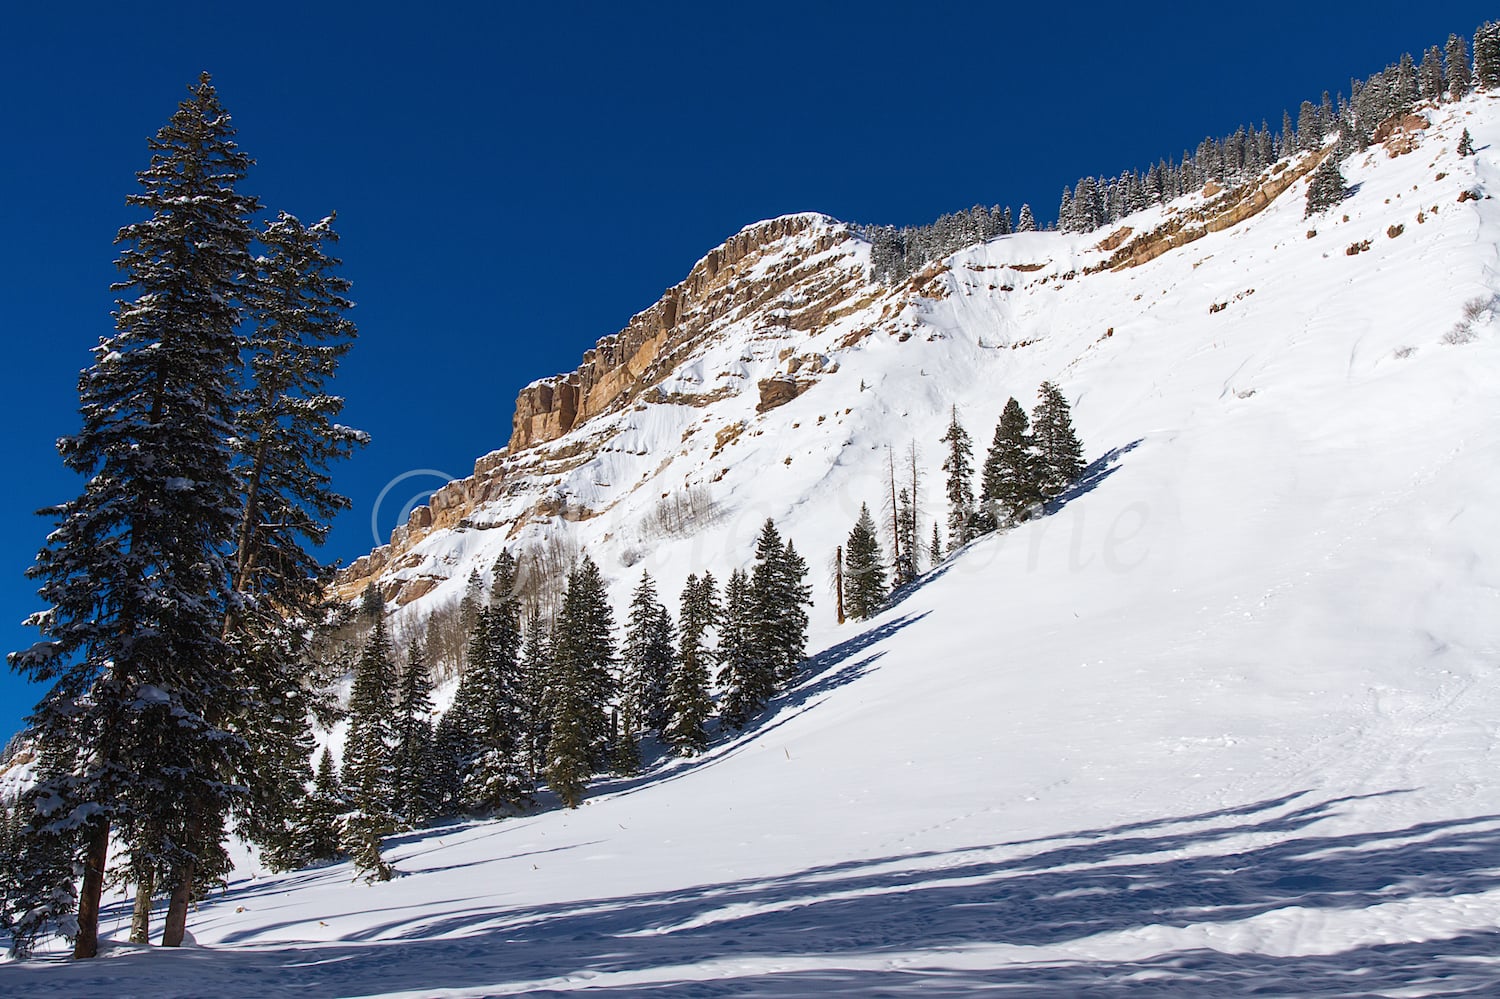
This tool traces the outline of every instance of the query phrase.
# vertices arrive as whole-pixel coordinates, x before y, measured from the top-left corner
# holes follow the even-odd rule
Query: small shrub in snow
[[[1444,343],[1454,345],[1469,343],[1476,339],[1478,328],[1488,324],[1495,318],[1496,304],[1496,296],[1482,297],[1471,298],[1463,306],[1461,319],[1443,338]]]

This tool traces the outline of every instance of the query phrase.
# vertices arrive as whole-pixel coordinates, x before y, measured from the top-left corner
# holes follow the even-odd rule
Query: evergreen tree
[[[517,685],[522,737],[522,753],[529,788],[535,785],[541,773],[550,730],[547,691],[552,671],[549,637],[539,610],[534,607],[527,615],[522,653],[520,658]]]
[[[433,799],[430,778],[433,751],[432,686],[421,642],[413,642],[409,650],[408,659],[398,678],[393,728],[392,761],[392,785],[394,810],[406,827],[415,828],[433,814],[436,804]]]
[[[467,656],[467,666],[455,696],[455,706],[470,726],[471,754],[464,764],[461,797],[467,809],[492,812],[529,801],[530,787],[523,750],[523,734],[518,662],[522,644],[520,599],[517,595],[517,563],[505,549],[494,564],[491,605],[478,613]]]
[[[1039,470],[1027,414],[1013,396],[1006,403],[987,454],[982,477],[981,508],[987,511],[996,526],[1008,526],[1025,519],[1042,498]]]
[[[621,657],[622,672],[619,711],[619,733],[615,763],[618,772],[629,774],[638,770],[640,761],[636,733],[644,728],[661,731],[669,720],[668,687],[676,656],[675,629],[669,613],[659,600],[650,573],[643,572],[641,580],[633,595]]]
[[[951,547],[959,547],[972,539],[972,519],[974,500],[972,485],[972,446],[969,436],[957,419],[956,407],[953,407],[950,424],[941,442],[948,444],[948,455],[942,467],[947,474],[946,492],[949,505],[948,533]]]
[[[692,756],[703,751],[707,745],[706,722],[713,709],[708,687],[715,660],[715,653],[708,645],[707,632],[717,622],[721,614],[715,578],[706,571],[701,579],[694,574],[689,574],[680,601],[679,649],[669,678],[667,700],[669,717],[663,733],[664,740],[683,756]]]
[[[45,792],[35,786],[27,790],[5,812],[5,845],[0,860],[0,929],[10,936],[9,954],[16,959],[29,956],[36,940],[48,932],[60,932],[66,936],[76,936],[77,930],[74,914],[78,905],[73,883],[74,839],[60,820],[57,801],[43,796]]]
[[[867,505],[862,503],[860,515],[847,540],[844,573],[845,607],[848,617],[857,620],[869,618],[880,610],[888,594],[881,551],[874,522]]]
[[[1023,204],[1016,227],[1016,232],[1020,233],[1036,231],[1036,223],[1031,209],[1029,204]]]
[[[760,670],[764,670],[771,691],[792,681],[804,657],[809,619],[807,609],[811,604],[811,590],[806,581],[807,567],[790,542],[783,544],[773,521],[768,517],[757,541],[756,561],[750,576],[751,621],[754,656]]]
[[[472,636],[476,627],[479,613],[487,607],[482,576],[476,567],[471,572],[466,582],[464,595],[460,602],[459,618],[461,627],[465,636]]]
[[[1417,72],[1421,99],[1425,102],[1436,104],[1442,100],[1445,89],[1445,82],[1443,78],[1442,57],[1441,50],[1434,44],[1425,51]]]
[[[1458,101],[1468,94],[1472,87],[1472,75],[1466,40],[1457,34],[1450,34],[1445,47],[1446,76],[1450,100]]]
[[[29,618],[48,638],[10,660],[30,680],[54,683],[30,720],[36,738],[75,750],[58,768],[38,774],[45,793],[65,802],[55,832],[84,849],[75,957],[96,954],[99,900],[113,823],[129,816],[134,851],[157,855],[170,873],[175,909],[184,917],[195,865],[218,851],[243,744],[230,729],[230,718],[247,707],[221,634],[231,587],[226,553],[234,536],[237,489],[229,454],[240,346],[237,330],[245,276],[252,273],[250,216],[258,204],[235,190],[251,161],[235,147],[233,129],[206,74],[150,144],[152,159],[127,203],[150,212],[150,218],[121,228],[118,290],[136,295],[119,303],[115,335],[102,340],[79,383],[82,430],[58,443],[65,465],[88,479],[80,497],[43,512],[59,522],[30,571],[49,609]],[[183,927],[169,921],[166,943],[178,943]]]
[[[775,689],[774,671],[761,660],[755,637],[755,611],[749,576],[741,569],[735,569],[726,583],[723,620],[721,626],[718,652],[719,668],[718,681],[722,691],[720,714],[724,724],[741,730],[767,704]]]
[[[434,726],[429,763],[430,795],[434,814],[452,814],[467,808],[463,799],[464,782],[478,754],[471,723],[461,706],[456,703],[441,715]]]
[[[932,531],[932,535],[929,547],[929,556],[934,568],[943,560],[943,548],[942,541],[938,524],[934,520]]]
[[[1340,170],[1335,156],[1330,155],[1314,170],[1309,182],[1304,218],[1335,205],[1342,201],[1347,192],[1347,183]]]
[[[1490,91],[1500,88],[1500,22],[1485,22],[1475,33],[1473,44],[1474,65],[1473,80],[1477,88]]]
[[[394,807],[395,702],[398,678],[383,614],[379,615],[356,668],[349,706],[350,723],[344,753],[344,782],[351,809],[344,822],[344,847],[357,866],[370,880],[388,880],[393,872],[380,856],[380,838],[397,830],[398,820]]]
[[[336,859],[340,854],[339,828],[342,816],[349,810],[348,802],[342,791],[331,752],[326,747],[320,755],[312,790],[295,817],[296,839],[305,862],[316,862]]]
[[[248,782],[239,823],[240,833],[261,848],[263,859],[272,870],[285,871],[301,866],[307,859],[297,832],[297,815],[306,803],[307,787],[313,777],[311,760],[314,744],[309,717],[309,691],[300,679],[285,675],[279,665],[270,667],[263,676],[284,675],[280,688],[263,689],[260,698],[265,706],[258,719],[260,732],[248,742],[249,757],[248,768],[256,777]],[[137,871],[137,884],[150,889]],[[149,916],[148,910],[141,912],[143,920]]]
[[[895,584],[898,588],[914,580],[919,572],[919,543],[917,537],[917,520],[915,506],[909,491],[903,487],[899,492],[897,501],[896,518],[900,555],[894,568]]]
[[[603,761],[609,738],[607,706],[615,693],[612,670],[615,660],[612,614],[598,566],[587,555],[570,575],[557,623],[553,652],[554,672],[550,693],[551,727],[546,774],[549,785],[567,807],[574,808],[581,802],[586,781]]]
[[[1081,445],[1073,428],[1070,408],[1059,388],[1048,380],[1039,387],[1039,402],[1034,413],[1034,440],[1037,453],[1037,483],[1042,497],[1049,499],[1060,494],[1081,475],[1084,468]]]
[[[1469,131],[1466,127],[1462,133],[1457,149],[1457,154],[1461,157],[1473,155],[1475,151]]]

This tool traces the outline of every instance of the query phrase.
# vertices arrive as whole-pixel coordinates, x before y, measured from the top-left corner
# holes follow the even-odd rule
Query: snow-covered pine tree
[[[1304,217],[1308,217],[1335,205],[1342,201],[1347,192],[1347,183],[1340,170],[1336,156],[1330,155],[1314,170],[1309,180]]]
[[[1042,497],[1050,499],[1060,494],[1080,476],[1083,470],[1082,449],[1073,426],[1070,408],[1060,389],[1052,382],[1044,381],[1038,390],[1039,401],[1034,413],[1033,434],[1036,450],[1037,485]]]
[[[1500,22],[1491,22],[1487,21],[1476,30],[1473,43],[1473,57],[1474,61],[1473,82],[1477,88],[1492,91],[1500,87]]]
[[[297,677],[285,675],[280,664],[272,664],[262,672],[257,699],[261,704],[256,721],[261,731],[247,740],[249,752],[247,769],[255,778],[246,782],[247,793],[239,808],[238,831],[261,849],[263,859],[272,870],[284,871],[298,868],[307,860],[296,832],[296,816],[305,803],[307,787],[314,775],[310,760],[315,746],[309,722],[309,691]],[[148,882],[138,872],[138,885],[149,899]],[[255,650],[264,653],[269,643],[260,642]],[[271,684],[270,676],[282,675],[281,683]],[[149,919],[149,908],[143,908],[142,919]],[[284,654],[278,648],[270,655]]]
[[[350,808],[342,790],[331,751],[325,747],[320,755],[312,789],[294,818],[295,836],[305,863],[332,860],[341,855],[339,831],[341,818]]]
[[[550,695],[551,727],[546,774],[550,787],[570,809],[581,803],[586,782],[604,761],[609,739],[608,706],[614,695],[613,668],[616,659],[612,615],[600,570],[586,554],[570,575],[558,618],[553,647],[554,670]]]
[[[904,486],[899,492],[897,501],[896,520],[899,536],[900,556],[894,568],[895,585],[899,587],[916,579],[919,571],[919,542],[917,536],[917,520],[915,506],[909,491]]]
[[[1014,229],[1018,233],[1022,233],[1035,231],[1036,227],[1035,219],[1029,204],[1023,204],[1020,210],[1019,218]]]
[[[668,687],[676,656],[675,629],[669,613],[658,598],[654,583],[647,571],[634,592],[626,624],[625,639],[621,649],[621,672],[618,737],[614,762],[618,773],[635,773],[639,768],[640,760],[637,733],[643,729],[663,730],[669,718]]]
[[[972,483],[972,445],[968,434],[958,420],[955,405],[951,412],[950,424],[940,442],[948,444],[947,455],[942,467],[947,474],[946,490],[949,506],[948,533],[951,548],[958,548],[972,539],[972,518],[974,502]]]
[[[441,715],[434,726],[429,765],[430,794],[434,813],[440,815],[452,814],[464,810],[462,795],[464,781],[476,754],[471,724],[462,708],[455,703]]]
[[[882,555],[874,522],[867,505],[862,503],[860,514],[847,540],[844,568],[844,584],[846,615],[852,619],[861,620],[873,616],[883,605],[888,594]]]
[[[66,825],[58,824],[52,802],[42,797],[42,788],[33,785],[9,808],[9,828],[4,858],[0,858],[0,927],[10,938],[9,954],[17,959],[29,956],[36,940],[47,932],[60,932],[66,936],[76,936],[77,930],[73,868],[76,851]]]
[[[466,636],[471,636],[474,631],[479,613],[488,606],[482,577],[477,567],[470,572],[465,585],[465,592],[460,602],[460,624]]]
[[[343,779],[351,810],[344,818],[343,844],[356,866],[370,880],[388,880],[393,873],[380,855],[380,839],[398,829],[398,819],[394,806],[394,784],[395,708],[398,677],[383,612],[377,611],[374,627],[357,665],[349,703],[349,728],[344,750]]]
[[[75,957],[96,954],[98,912],[112,825],[129,814],[135,832],[153,839],[130,843],[132,850],[159,855],[185,908],[196,861],[218,848],[243,746],[228,725],[245,704],[221,635],[230,589],[229,565],[238,503],[229,450],[241,342],[237,330],[245,276],[252,273],[250,218],[258,203],[236,190],[251,162],[234,144],[234,130],[206,73],[151,142],[152,164],[137,175],[142,190],[126,199],[151,217],[120,229],[119,290],[136,296],[120,302],[113,336],[102,339],[79,383],[82,429],[58,443],[65,465],[88,479],[80,496],[44,512],[59,521],[30,572],[48,609],[29,618],[46,640],[9,658],[15,670],[52,687],[29,720],[35,738],[74,750],[58,767],[38,774],[45,797],[62,802],[54,830],[84,848]],[[169,920],[165,943],[179,943],[183,927]]]
[[[772,519],[767,518],[756,544],[756,562],[750,574],[752,640],[758,668],[765,671],[770,693],[792,681],[804,657],[809,620],[807,610],[811,603],[811,590],[806,581],[807,566],[790,542],[784,544]]]
[[[944,551],[939,526],[935,520],[932,529],[932,534],[929,545],[929,557],[934,568],[942,562],[944,555]]]
[[[1472,137],[1466,127],[1462,132],[1457,149],[1457,156],[1464,157],[1474,155],[1475,150],[1473,146]]]
[[[1438,46],[1434,45],[1425,50],[1417,71],[1420,95],[1424,102],[1435,104],[1442,100],[1445,89],[1442,65],[1442,54]]]
[[[761,660],[755,637],[755,608],[749,576],[743,569],[734,569],[726,584],[723,616],[718,647],[719,674],[717,679],[722,691],[719,711],[723,723],[737,730],[742,729],[766,704],[774,692],[774,672]]]
[[[1037,458],[1027,415],[1015,398],[1011,396],[1005,405],[984,464],[980,505],[989,512],[997,527],[1008,526],[1026,519],[1034,507],[1042,499]]]
[[[1467,43],[1461,35],[1450,34],[1445,46],[1445,68],[1449,99],[1455,101],[1462,99],[1472,88],[1472,74]]]
[[[434,814],[436,803],[433,799],[430,778],[433,750],[432,687],[422,642],[413,641],[408,651],[408,658],[398,677],[393,729],[392,760],[392,785],[394,809],[401,824],[408,828],[415,828]]]
[[[715,660],[714,650],[708,645],[708,632],[718,621],[721,613],[715,578],[706,570],[701,578],[694,574],[689,574],[680,599],[678,652],[670,674],[667,694],[668,720],[663,733],[664,740],[683,756],[694,756],[707,747],[706,723],[712,711],[709,683]]]
[[[518,666],[517,688],[522,738],[522,754],[529,793],[540,778],[550,731],[547,691],[552,672],[551,652],[548,629],[538,607],[532,607],[526,618],[522,650]]]
[[[331,215],[310,226],[282,212],[260,232],[261,253],[246,308],[254,326],[247,342],[248,379],[236,417],[234,444],[242,500],[233,560],[233,585],[238,598],[225,623],[225,633],[243,670],[245,698],[252,707],[234,720],[249,749],[243,781],[249,791],[242,826],[266,848],[269,863],[286,867],[302,863],[292,821],[311,777],[309,716],[322,708],[321,697],[306,679],[307,638],[325,611],[325,591],[332,572],[308,550],[324,543],[334,515],[351,504],[331,487],[330,463],[349,457],[368,437],[337,422],[344,402],[328,388],[357,333],[347,315],[349,282],[336,272],[341,262],[327,251],[338,239]]]
[[[465,767],[461,796],[466,809],[489,813],[529,801],[530,789],[523,756],[518,660],[522,644],[520,599],[517,595],[517,563],[507,549],[502,551],[492,570],[493,580],[490,606],[479,611],[468,648],[467,665],[453,703],[469,724],[473,754]]]

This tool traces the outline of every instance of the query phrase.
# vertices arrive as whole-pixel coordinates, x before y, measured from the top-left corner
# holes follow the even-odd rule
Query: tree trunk
[[[843,546],[838,546],[836,550],[836,567],[837,623],[841,625],[845,623],[846,617],[844,600],[843,557]]]
[[[75,942],[73,957],[77,959],[92,958],[97,955],[98,929],[100,906],[108,848],[110,824],[106,818],[96,818],[92,824],[86,850],[85,867],[79,896],[78,917],[78,932]]]
[[[188,904],[191,898],[193,878],[196,866],[192,860],[186,860],[179,869],[177,881],[173,889],[165,922],[162,943],[163,947],[177,947],[181,945],[185,935]]]
[[[138,876],[137,890],[131,924],[129,942],[137,944],[150,944],[150,921],[154,891],[154,874],[147,870]]]

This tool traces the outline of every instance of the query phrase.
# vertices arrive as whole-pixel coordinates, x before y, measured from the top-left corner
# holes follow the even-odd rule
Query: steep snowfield
[[[1391,160],[1379,149],[1344,166],[1355,195],[1328,216],[1302,221],[1302,182],[1257,217],[1125,272],[1040,280],[1099,260],[1090,238],[1039,234],[1005,238],[953,258],[946,295],[907,309],[908,340],[879,332],[836,354],[838,369],[801,397],[757,419],[752,391],[703,408],[659,406],[620,415],[627,428],[566,486],[610,512],[574,527],[623,595],[647,566],[674,595],[687,571],[740,565],[764,516],[774,516],[819,572],[863,501],[881,501],[885,446],[917,441],[927,466],[926,509],[941,514],[938,438],[955,403],[981,454],[1008,394],[1030,406],[1041,379],[1061,382],[1093,464],[1084,482],[1047,518],[972,544],[873,622],[835,627],[822,591],[808,676],[748,731],[693,761],[662,761],[640,779],[600,783],[584,808],[398,837],[388,852],[403,876],[385,885],[353,884],[347,864],[273,877],[252,868],[191,919],[199,947],[170,953],[115,944],[104,959],[72,965],[53,958],[0,967],[0,991],[10,995],[421,996],[532,995],[972,995],[995,987],[1026,995],[1489,995],[1500,991],[1500,590],[1500,339],[1486,312],[1471,343],[1444,344],[1466,301],[1499,292],[1500,211],[1492,200],[1457,202],[1461,189],[1496,189],[1500,102],[1481,97],[1437,113],[1418,150]],[[691,538],[651,537],[638,528],[668,477],[711,484],[718,519]],[[712,346],[681,383],[736,369],[754,386],[782,342],[769,335]],[[431,542],[459,578],[494,555],[483,531]],[[747,419],[741,438],[711,462],[687,426]],[[123,940],[130,915],[122,902],[108,912],[105,931]],[[1461,161],[1452,152],[1467,125],[1480,155]],[[613,483],[649,482],[623,499]]]

